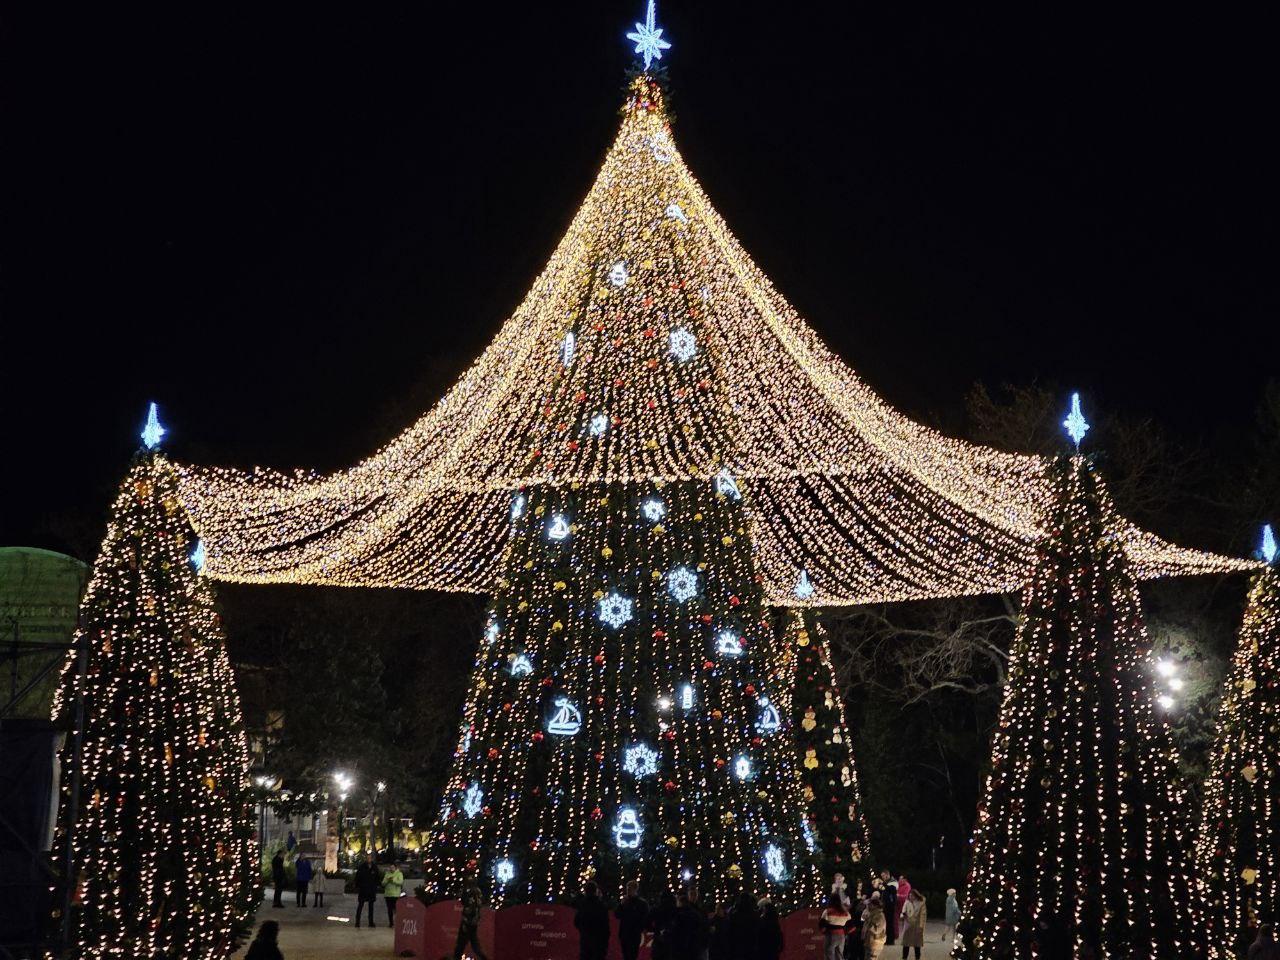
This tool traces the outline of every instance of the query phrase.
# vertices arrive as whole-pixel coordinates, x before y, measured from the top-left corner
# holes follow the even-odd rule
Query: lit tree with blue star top
[[[571,898],[591,876],[608,896],[619,897],[627,880],[639,879],[651,895],[692,881],[717,900],[745,890],[769,894],[784,906],[813,903],[818,887],[789,714],[782,709],[791,675],[779,651],[752,548],[751,489],[726,460],[728,421],[716,374],[716,352],[724,349],[706,330],[707,315],[716,310],[713,267],[690,246],[690,214],[699,199],[681,179],[657,82],[645,72],[632,81],[618,138],[557,257],[574,263],[570,286],[533,294],[563,303],[564,333],[546,351],[538,428],[513,440],[525,446],[528,486],[510,493],[508,545],[471,678],[448,786],[425,858],[428,897],[456,897],[465,874],[473,872],[496,904]],[[651,4],[630,38],[648,68],[668,48]],[[593,455],[600,479],[580,480],[557,473],[557,452]],[[650,464],[639,472],[627,467],[634,457]]]

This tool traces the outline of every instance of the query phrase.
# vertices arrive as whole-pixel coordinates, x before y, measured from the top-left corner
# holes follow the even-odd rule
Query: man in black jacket
[[[381,889],[381,874],[377,867],[372,853],[367,853],[365,860],[358,868],[355,877],[355,888],[358,900],[356,923],[358,929],[361,925],[361,915],[367,907],[368,927],[371,929],[375,927],[374,908]]]
[[[273,908],[283,908],[282,895],[286,880],[284,859],[282,851],[277,851],[273,857],[271,863],[272,880],[274,891]]]
[[[709,922],[698,903],[699,893],[697,886],[691,885],[679,895],[678,906],[672,926],[673,932],[674,957],[678,960],[706,960],[709,946],[710,936]]]
[[[632,880],[627,883],[625,900],[615,910],[619,923],[618,934],[623,960],[637,960],[645,929],[649,919],[650,912],[648,903],[639,894],[639,881]]]
[[[610,925],[608,911],[600,897],[596,882],[588,880],[584,886],[583,893],[577,902],[574,922],[579,934],[579,950],[580,960],[605,960],[610,936]]]

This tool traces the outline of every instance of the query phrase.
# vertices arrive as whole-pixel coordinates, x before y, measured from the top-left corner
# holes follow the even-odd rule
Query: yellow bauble
[[[613,554],[612,548],[608,546],[604,546],[601,551],[601,555],[606,559],[610,558]]]

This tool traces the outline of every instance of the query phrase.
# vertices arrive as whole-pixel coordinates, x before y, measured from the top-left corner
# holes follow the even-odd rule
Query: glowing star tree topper
[[[655,0],[648,0],[645,23],[635,23],[635,31],[626,34],[627,39],[635,43],[635,53],[643,56],[646,72],[650,69],[652,60],[662,58],[663,51],[671,48],[671,44],[662,38],[663,30],[656,26]]]
[[[140,436],[147,450],[154,449],[168,431],[159,423],[156,402],[150,402],[146,422]]]
[[[1268,564],[1274,563],[1278,553],[1277,541],[1271,524],[1266,524],[1263,528],[1262,539],[1260,549],[1260,554],[1263,560]]]
[[[1082,414],[1079,392],[1072,393],[1070,411],[1067,417],[1063,422],[1064,427],[1078,450],[1082,440],[1091,427]]]

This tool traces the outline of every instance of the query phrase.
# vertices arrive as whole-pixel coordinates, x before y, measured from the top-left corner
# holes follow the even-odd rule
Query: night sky
[[[181,4],[143,11],[102,3],[92,14],[43,3],[0,22],[0,84],[5,166],[0,283],[5,441],[0,542],[66,549],[76,528],[100,531],[111,494],[136,445],[146,400],[159,401],[174,457],[211,463],[338,468],[373,450],[441,395],[520,301],[584,195],[615,130],[629,48],[621,36],[643,12],[640,0],[547,3],[300,6],[292,11]],[[1094,403],[1155,419],[1214,444],[1243,438],[1278,358],[1276,71],[1277,13],[1152,5],[1149,12],[1056,5],[792,3],[664,0],[658,16],[674,46],[668,54],[677,144],[729,225],[791,303],[876,389],[912,415],[950,427],[973,380],[1086,389]]]

